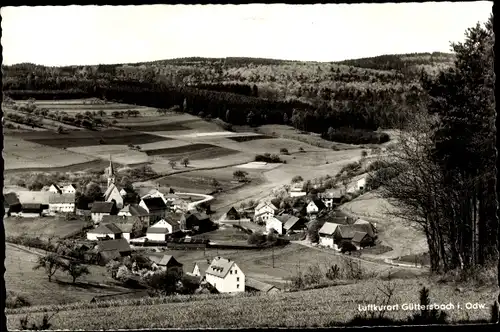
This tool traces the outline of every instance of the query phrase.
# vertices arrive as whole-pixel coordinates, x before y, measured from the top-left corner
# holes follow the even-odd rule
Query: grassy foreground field
[[[467,318],[471,320],[487,319],[489,315],[489,306],[496,297],[492,288],[470,289],[457,293],[452,285],[436,285],[425,278],[419,279],[386,281],[366,281],[320,289],[270,295],[209,296],[191,297],[184,296],[157,299],[155,304],[125,302],[112,304],[83,304],[78,310],[77,305],[70,305],[66,311],[64,306],[60,306],[61,311],[57,313],[51,321],[54,329],[86,329],[167,328],[204,328],[208,327],[227,328],[266,327],[318,327],[327,326],[333,322],[338,323],[347,322],[359,313],[358,305],[374,303],[379,292],[376,288],[393,282],[395,293],[392,304],[418,303],[418,292],[423,285],[430,288],[431,303],[447,304],[452,302],[456,306],[459,302],[463,308],[467,302],[487,305],[485,309],[458,309],[446,311],[451,322]],[[7,314],[8,329],[19,328],[19,319],[25,315],[18,309],[15,314]],[[406,318],[415,311],[396,310],[386,314],[391,318]],[[42,315],[42,308],[26,308],[32,318],[40,320]]]
[[[127,291],[125,288],[114,286],[111,278],[104,267],[96,266],[88,266],[90,273],[88,276],[84,276],[78,279],[75,285],[71,284],[71,277],[59,271],[54,275],[52,282],[49,282],[47,277],[43,270],[32,270],[35,264],[38,256],[30,251],[24,250],[12,245],[7,244],[5,265],[6,269],[5,278],[6,289],[24,297],[28,300],[31,305],[47,305],[68,303],[82,301],[89,302],[94,296]]]

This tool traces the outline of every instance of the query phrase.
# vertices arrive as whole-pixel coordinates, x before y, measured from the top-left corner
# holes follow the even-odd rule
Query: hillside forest
[[[412,115],[422,111],[426,96],[423,90],[420,78],[424,72],[434,77],[441,69],[451,66],[454,54],[421,54],[391,55],[333,63],[319,63],[246,58],[230,58],[222,59],[190,58],[158,61],[149,63],[89,66],[47,67],[27,63],[10,66],[2,66],[4,94],[14,99],[58,99],[97,98],[165,109],[177,107],[185,112],[210,118],[218,118],[232,125],[288,124],[300,130],[323,134],[324,139],[342,140],[343,135],[338,135],[337,131],[353,129],[369,131],[392,128],[403,128]]]

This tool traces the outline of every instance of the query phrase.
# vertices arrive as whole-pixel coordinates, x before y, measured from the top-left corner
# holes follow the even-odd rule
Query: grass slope
[[[390,282],[374,281],[370,280],[351,284],[298,292],[251,296],[245,295],[221,296],[179,297],[156,300],[160,303],[156,305],[117,303],[112,307],[103,307],[106,305],[84,305],[81,309],[61,311],[51,321],[54,329],[115,329],[138,328],[205,328],[209,327],[226,328],[267,327],[318,327],[327,326],[333,322],[346,322],[359,313],[358,308],[360,304],[378,303],[375,298],[379,293],[377,287]],[[392,304],[419,303],[418,291],[424,285],[430,288],[431,303],[459,303],[464,307],[466,302],[485,304],[487,309],[475,310],[447,310],[451,322],[463,319],[487,319],[489,315],[489,305],[496,298],[492,288],[470,289],[458,293],[452,285],[436,285],[425,278],[417,279],[391,281],[395,286],[395,294]],[[18,328],[19,320],[22,314],[7,314],[8,328]],[[390,318],[406,318],[413,312],[400,310],[387,313]],[[43,313],[30,313],[31,317],[40,319]],[[31,312],[37,310],[32,307]]]

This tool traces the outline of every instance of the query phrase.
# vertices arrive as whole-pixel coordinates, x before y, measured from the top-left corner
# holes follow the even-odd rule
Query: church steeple
[[[111,158],[111,154],[110,153],[109,162],[110,160],[108,171],[108,188],[113,184],[115,183],[115,174]]]

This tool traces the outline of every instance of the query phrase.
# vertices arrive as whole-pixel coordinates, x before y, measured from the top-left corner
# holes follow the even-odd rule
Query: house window
[[[237,284],[237,288],[239,288],[239,284]]]
[[[230,274],[232,274],[232,272],[234,271],[230,270]]]
[[[237,277],[237,281],[239,282],[239,277]]]
[[[235,270],[235,274],[237,274],[237,270]]]

